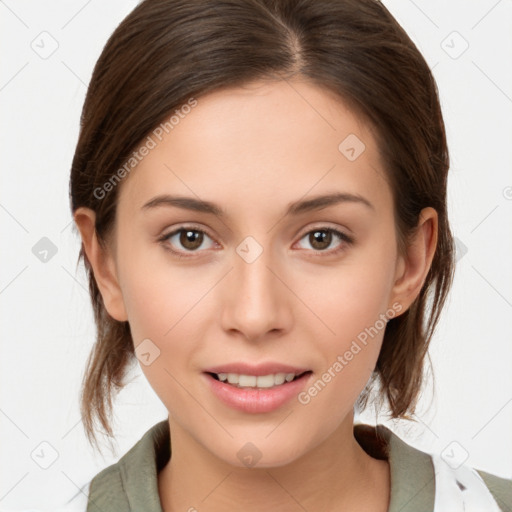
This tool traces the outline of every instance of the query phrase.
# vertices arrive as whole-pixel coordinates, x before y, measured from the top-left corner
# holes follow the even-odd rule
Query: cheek
[[[323,335],[316,338],[322,340],[328,352],[343,350],[350,341],[375,324],[388,309],[393,282],[396,255],[393,246],[382,238],[363,250],[347,253],[347,258],[341,261],[339,266],[320,270],[303,281],[299,292],[301,297],[318,318],[315,322],[318,326],[317,331]]]
[[[152,272],[142,272],[137,278],[134,272],[124,289],[128,318],[137,356],[142,371],[153,389],[172,416],[182,423],[199,421],[195,416],[201,412],[191,408],[189,395],[183,390],[191,373],[194,369],[190,367],[194,352],[197,348],[199,342],[195,318],[201,310],[201,303],[197,304],[198,300],[205,292],[205,287],[190,279],[184,279],[183,275],[173,268],[164,273],[153,267]]]
[[[180,266],[172,262],[163,249],[144,250],[140,248],[130,247],[123,252],[127,255],[120,265],[120,280],[122,284],[122,291],[136,353],[142,370],[155,391],[166,404],[165,396],[179,396],[182,390],[178,382],[185,382],[186,375],[196,369],[190,367],[193,354],[204,342],[204,330],[198,327],[205,317],[212,317],[212,312],[206,309],[211,307],[212,301],[208,294],[217,278],[211,275],[211,270]]]
[[[128,241],[137,239],[134,234],[124,236],[124,243],[119,243],[119,252],[123,257],[119,264],[119,274],[123,297],[135,345],[143,338],[153,338],[162,342],[171,337],[176,327],[186,324],[190,314],[194,314],[194,306],[207,290],[208,277],[204,270],[193,269],[184,265],[180,266],[157,242],[136,244]]]
[[[361,251],[355,258],[347,258],[337,270],[318,274],[304,283],[300,295],[319,318],[310,320],[314,323],[316,350],[322,354],[323,366],[312,385],[299,399],[300,403],[309,409],[311,414],[320,414],[324,411],[329,411],[324,428],[328,429],[346,414],[364,388],[374,369],[380,350],[386,327],[386,319],[394,317],[396,313],[388,304],[394,275],[395,255],[393,245],[382,238],[373,250]]]
[[[324,335],[318,335],[315,350],[322,355],[322,365],[317,371],[310,383],[297,398],[301,410],[309,417],[322,417],[321,423],[305,427],[304,437],[318,435],[314,432],[320,428],[320,436],[326,436],[335,429],[352,410],[355,403],[371,376],[376,364],[380,352],[386,324],[379,316],[386,308],[382,308],[383,300],[377,295],[364,294],[364,288],[347,284],[343,292],[354,292],[347,295],[332,292],[330,296],[340,299],[325,304],[324,319],[334,333],[327,331],[322,325],[316,330]]]

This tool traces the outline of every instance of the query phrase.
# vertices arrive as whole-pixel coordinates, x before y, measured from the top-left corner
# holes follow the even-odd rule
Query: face
[[[375,368],[384,333],[385,320],[401,313],[393,287],[400,266],[391,193],[372,131],[335,96],[309,82],[256,82],[245,87],[222,90],[197,98],[197,104],[165,133],[151,136],[156,144],[121,184],[115,230],[115,268],[122,299],[122,315],[128,320],[143,372],[169,412],[171,422],[191,439],[223,461],[240,466],[247,441],[258,447],[261,467],[287,464],[321,444],[350,420],[355,402]],[[317,197],[338,195],[338,201],[310,202]],[[199,201],[206,201],[219,211],[198,208]],[[232,374],[225,384],[211,374]],[[293,374],[294,380],[288,383],[285,374]]]

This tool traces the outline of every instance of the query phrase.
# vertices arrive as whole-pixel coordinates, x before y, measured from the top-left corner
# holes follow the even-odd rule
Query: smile
[[[266,373],[262,375],[253,375],[244,373],[210,372],[204,372],[203,375],[206,380],[207,385],[212,394],[220,403],[244,413],[257,414],[268,413],[279,409],[289,402],[305,389],[314,372],[308,370],[297,373],[288,372]]]

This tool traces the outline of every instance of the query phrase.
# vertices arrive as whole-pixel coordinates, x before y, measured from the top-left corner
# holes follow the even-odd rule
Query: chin
[[[304,455],[305,445],[303,436],[298,433],[296,437],[282,434],[272,439],[268,435],[268,429],[265,429],[265,433],[260,436],[251,436],[246,434],[240,437],[229,441],[225,447],[217,445],[211,451],[213,455],[230,465],[240,468],[252,468],[257,469],[282,467],[294,462]]]

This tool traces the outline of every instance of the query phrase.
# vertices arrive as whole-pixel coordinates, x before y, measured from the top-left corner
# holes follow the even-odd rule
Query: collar
[[[169,424],[167,418],[153,426],[144,435],[117,463],[106,468],[93,478],[90,486],[87,512],[102,510],[143,510],[147,512],[162,512],[159,496],[157,474],[165,465],[171,456]],[[390,465],[391,487],[390,502],[388,512],[398,512],[408,510],[434,511],[435,483],[435,475],[432,456],[407,444],[388,428],[383,425],[372,426],[361,423],[354,423],[354,435],[357,441],[368,454],[376,458],[388,459]]]
[[[420,510],[426,512],[433,512],[435,500],[435,471],[432,456],[406,443],[391,430],[385,426],[380,424],[373,426],[362,423],[354,423],[354,436],[362,448],[371,456],[378,459],[387,459],[390,466],[390,477],[391,481],[390,500],[388,512],[403,512],[407,510]]]

